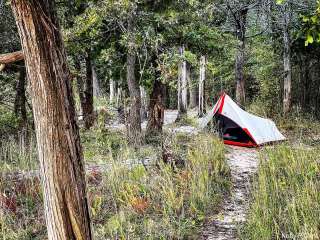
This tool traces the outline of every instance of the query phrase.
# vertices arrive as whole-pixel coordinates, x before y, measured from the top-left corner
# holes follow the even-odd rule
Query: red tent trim
[[[221,114],[223,109],[225,100],[226,94],[223,94],[220,106],[219,111],[220,115]]]
[[[243,128],[243,131],[253,140],[255,145],[258,146],[258,144],[256,144],[256,142],[252,135],[247,128]]]
[[[224,140],[224,143],[228,145],[238,146],[243,147],[257,147],[259,146],[251,142],[248,143],[236,142],[228,140]]]

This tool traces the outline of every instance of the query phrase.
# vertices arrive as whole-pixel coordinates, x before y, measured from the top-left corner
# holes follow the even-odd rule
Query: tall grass
[[[114,141],[97,140],[104,146],[108,146],[108,150],[104,153],[102,145],[94,149],[102,155],[106,154],[111,167],[107,172],[92,172],[88,177],[88,195],[95,239],[184,239],[195,233],[209,213],[218,211],[224,195],[229,192],[230,184],[230,172],[224,157],[224,146],[220,140],[204,135],[193,137],[185,136],[180,134],[175,136],[171,144],[172,154],[186,160],[183,168],[159,161],[158,166],[150,166],[146,169],[142,164],[131,168],[120,162],[124,156],[131,157],[132,150],[125,144],[119,148],[111,144],[117,143],[121,136],[115,137]],[[16,211],[0,207],[0,239],[10,240],[17,239],[46,239],[46,228],[43,213],[43,204],[40,183],[37,179],[15,183],[6,181],[0,178],[0,194],[4,194],[15,202]],[[85,140],[87,150],[91,145],[91,141],[97,141],[91,134]],[[161,156],[160,148],[153,148],[156,155]]]
[[[224,146],[220,141],[207,136],[196,137],[193,143],[188,147],[186,164],[185,168],[179,169],[160,163],[158,168],[146,170],[142,165],[130,170],[114,162],[112,171],[103,177],[103,183],[98,191],[94,189],[90,192],[92,201],[92,212],[94,216],[95,234],[97,239],[183,239],[195,232],[205,218],[208,212],[217,211],[224,194],[229,191],[230,183],[230,171],[225,161],[224,154]]]
[[[0,174],[3,174],[7,172],[24,171],[32,170],[36,169],[38,164],[37,162],[36,145],[35,140],[33,136],[28,137],[28,139],[23,136],[16,137],[10,136],[5,140],[1,140],[0,145],[0,170],[1,168]]]
[[[242,239],[259,239],[263,240],[276,239],[320,239],[320,173],[319,150],[310,150],[296,149],[283,145],[262,152],[261,159],[261,163],[258,175],[254,181],[253,199],[247,223],[242,232]]]

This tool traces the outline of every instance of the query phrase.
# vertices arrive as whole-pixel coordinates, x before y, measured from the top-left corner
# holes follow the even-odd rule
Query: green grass
[[[284,145],[273,148],[267,149],[261,153],[261,164],[257,176],[254,180],[253,195],[253,202],[250,209],[247,223],[243,229],[242,234],[242,239],[259,239],[263,240],[276,239],[320,239],[320,166],[319,159],[320,149],[315,149],[309,150],[297,149]]]
[[[142,166],[137,166],[131,169],[119,163],[126,153],[130,155],[132,151],[126,144],[120,149],[110,147],[111,154],[107,152],[110,156],[109,163],[113,164],[110,171],[103,173],[97,173],[92,176],[88,176],[88,195],[95,239],[184,239],[197,233],[206,217],[218,211],[224,195],[230,192],[230,170],[226,163],[223,143],[219,140],[210,136],[202,135],[192,138],[179,133],[177,136],[172,136],[170,147],[174,155],[182,157],[185,161],[185,167],[180,168],[165,164],[160,160],[158,165],[146,169]],[[7,212],[0,213],[0,239],[22,239],[46,239],[46,230],[43,213],[43,207],[41,189],[39,181],[29,181],[21,183],[7,182],[0,180],[0,194],[5,193],[9,196],[13,196],[17,203],[17,213]],[[89,180],[94,176],[101,180],[94,183]],[[121,135],[114,137],[122,139]],[[90,137],[86,141],[93,141]],[[103,147],[95,150],[100,151]],[[160,150],[154,149],[153,152]]]
[[[12,138],[8,138],[7,140],[0,143],[0,165],[1,173],[4,174],[7,172],[26,171],[32,170],[36,169],[38,165],[37,160],[37,154],[35,146],[36,145],[34,137],[29,140],[29,144],[24,144],[18,143],[16,139]]]
[[[197,231],[208,214],[217,211],[219,207],[224,194],[228,192],[230,187],[230,171],[225,161],[224,154],[224,146],[220,141],[207,136],[196,137],[188,147],[186,163],[186,167],[181,169],[174,169],[170,166],[160,163],[158,168],[147,170],[141,165],[130,170],[115,163],[113,170],[103,177],[103,184],[97,194],[96,189],[92,190],[92,194],[96,194],[93,200],[94,204],[95,234],[97,239],[183,239]]]

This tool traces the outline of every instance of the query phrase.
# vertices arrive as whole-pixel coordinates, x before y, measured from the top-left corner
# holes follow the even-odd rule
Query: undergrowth
[[[221,141],[206,135],[191,138],[182,134],[174,136],[170,146],[173,153],[182,157],[185,161],[184,167],[178,167],[173,164],[165,164],[160,160],[157,165],[150,166],[146,168],[142,165],[127,166],[120,161],[125,154],[129,154],[133,150],[125,144],[119,149],[118,145],[110,146],[110,142],[105,143],[111,153],[108,160],[112,167],[106,172],[91,172],[88,176],[88,195],[95,239],[184,239],[196,233],[208,214],[218,211],[224,195],[228,193],[230,188],[230,172],[224,157],[224,147]],[[0,208],[0,239],[12,240],[17,239],[46,239],[46,228],[43,213],[43,206],[40,181],[36,179],[13,183],[0,178],[0,203],[6,204],[5,208]],[[113,137],[118,141],[123,142],[121,135]],[[91,134],[85,141],[90,141],[95,138]],[[99,151],[103,149],[98,147],[95,151]]]
[[[97,239],[183,239],[196,231],[204,220],[207,214],[218,210],[223,195],[229,191],[230,183],[230,171],[225,161],[224,154],[224,146],[220,141],[207,136],[196,137],[188,148],[185,168],[179,169],[160,162],[158,167],[146,170],[143,166],[137,166],[131,170],[115,163],[112,172],[103,176],[103,183],[94,199],[93,211],[95,218],[95,232]],[[95,188],[92,193],[96,192]]]
[[[304,150],[282,145],[271,149],[267,149],[261,153],[261,164],[256,178],[253,184],[253,202],[250,209],[247,222],[242,232],[242,239],[259,239],[263,240],[276,239],[305,239],[307,240],[320,239],[320,169],[319,158],[320,150]]]

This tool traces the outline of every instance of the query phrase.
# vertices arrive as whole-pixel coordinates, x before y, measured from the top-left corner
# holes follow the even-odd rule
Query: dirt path
[[[249,206],[249,194],[250,180],[251,178],[257,170],[258,166],[258,156],[256,149],[249,149],[237,147],[228,147],[228,152],[227,157],[229,165],[231,169],[233,187],[231,196],[224,201],[222,211],[205,225],[203,232],[202,239],[223,240],[239,239],[237,237],[238,228],[245,220],[247,210]]]

